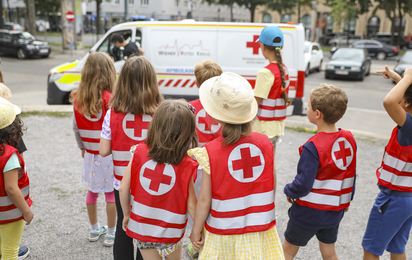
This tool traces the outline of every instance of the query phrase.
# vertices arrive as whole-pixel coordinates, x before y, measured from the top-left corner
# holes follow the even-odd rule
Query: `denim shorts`
[[[336,242],[338,233],[339,223],[336,227],[325,229],[307,229],[299,226],[294,223],[290,220],[289,221],[284,235],[287,242],[293,245],[300,246],[306,246],[309,241],[312,237],[316,235],[317,239],[321,242],[327,244],[332,244]]]
[[[172,253],[182,245],[182,238],[179,242],[172,244],[174,243],[163,243],[147,242],[141,241],[134,239],[133,241],[137,248],[142,250],[145,249],[156,249],[161,257],[166,257],[166,256],[171,254]]]

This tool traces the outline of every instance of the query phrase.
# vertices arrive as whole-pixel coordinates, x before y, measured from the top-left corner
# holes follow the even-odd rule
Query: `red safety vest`
[[[132,208],[127,230],[127,235],[138,240],[146,242],[163,243],[176,243],[182,239],[186,228],[187,220],[187,202],[189,194],[189,186],[192,176],[197,172],[198,163],[186,155],[179,165],[165,164],[159,164],[155,162],[148,157],[149,147],[145,144],[139,144],[134,152],[131,170],[131,182]]]
[[[201,103],[199,99],[189,102],[196,110],[195,114],[196,116],[196,131],[198,136],[199,146],[202,146],[207,143],[215,139],[221,135],[222,128],[220,124],[213,119],[209,114],[207,114]]]
[[[356,169],[356,143],[350,131],[341,130],[333,133],[321,132],[309,139],[308,142],[312,142],[315,146],[318,152],[319,158],[319,168],[312,188],[307,195],[296,200],[297,204],[316,209],[332,211],[337,211],[349,207],[352,197],[353,187],[355,179]],[[304,146],[301,146],[299,150],[300,154]]]
[[[1,172],[4,173],[4,168],[9,159],[13,153],[17,154],[19,159],[21,168],[17,170],[19,178],[18,181],[18,185],[29,207],[32,205],[32,201],[29,196],[29,179],[26,170],[25,164],[23,160],[19,154],[17,149],[9,145],[5,144],[4,149],[4,153],[0,157],[0,168]],[[15,206],[8,196],[5,189],[3,174],[0,175],[0,225],[9,223],[17,221],[23,219],[23,215],[21,211]]]
[[[270,91],[267,99],[263,99],[259,105],[259,109],[257,115],[258,119],[262,121],[280,121],[286,119],[286,108],[284,99],[281,96],[282,92],[281,89],[282,85],[280,69],[277,63],[271,63],[265,67],[265,68],[271,71],[275,78],[273,85]],[[289,75],[288,75],[286,66],[284,66],[285,74],[285,80],[289,81]],[[285,86],[288,87],[288,82]]]
[[[393,190],[401,191],[406,192],[412,192],[412,146],[402,146],[398,143],[397,139],[398,133],[398,129],[396,126],[393,130],[390,140],[386,147],[381,166],[377,169],[376,173],[378,178],[378,184]]]
[[[74,106],[74,114],[81,139],[87,152],[94,154],[99,154],[99,149],[100,137],[103,123],[106,113],[109,108],[109,102],[112,95],[109,91],[104,91],[102,95],[102,100],[103,102],[101,111],[95,116],[90,116],[84,115],[76,109],[76,100]]]
[[[114,175],[117,180],[121,181],[127,166],[132,156],[130,152],[131,146],[142,143],[147,139],[147,130],[152,119],[152,115],[135,115],[128,113],[116,113],[112,108],[111,113],[110,126],[112,135],[111,144],[112,154],[115,174]]]
[[[273,169],[274,165],[273,156],[273,146],[267,136],[259,133],[253,133],[249,136],[242,136],[235,144],[223,145],[223,137],[220,137],[210,142],[205,145],[209,157],[212,188],[212,200],[210,214],[207,219],[205,226],[208,231],[215,234],[224,235],[244,234],[246,233],[267,231],[276,224],[274,197],[274,184]]]

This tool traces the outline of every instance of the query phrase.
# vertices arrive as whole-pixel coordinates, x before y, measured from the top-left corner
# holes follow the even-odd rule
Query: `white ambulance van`
[[[177,22],[130,22],[117,25],[113,27],[92,47],[90,51],[107,52],[113,56],[114,45],[110,41],[111,35],[118,32],[128,41],[133,41],[144,50],[144,56],[150,60],[157,74],[158,83],[161,93],[167,97],[182,97],[189,100],[198,98],[198,89],[195,84],[194,66],[205,59],[212,59],[220,65],[224,72],[234,72],[243,76],[254,86],[258,71],[267,65],[268,61],[261,54],[259,42],[256,42],[262,29],[266,26],[273,24],[198,22],[191,20]],[[288,69],[288,89],[289,97],[294,99],[293,105],[289,107],[288,114],[302,114],[303,110],[304,81],[305,77],[304,30],[303,25],[274,24],[280,27],[284,34],[284,46],[282,50],[283,61]],[[87,55],[77,60],[60,65],[50,70],[48,78],[48,91],[47,104],[63,104],[68,103],[69,93],[79,85],[81,78],[81,71],[88,56]],[[125,60],[119,60],[114,62],[118,74]]]

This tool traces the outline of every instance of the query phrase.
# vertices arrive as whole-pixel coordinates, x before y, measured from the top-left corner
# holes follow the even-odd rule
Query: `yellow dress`
[[[284,255],[280,240],[277,231],[276,226],[267,231],[261,232],[247,233],[240,235],[220,235],[211,233],[205,230],[205,243],[200,251],[199,260],[244,260],[248,259],[252,260],[284,260]],[[206,173],[210,174],[210,170],[209,159],[206,148],[195,148],[188,151],[189,156],[195,156],[199,164]]]

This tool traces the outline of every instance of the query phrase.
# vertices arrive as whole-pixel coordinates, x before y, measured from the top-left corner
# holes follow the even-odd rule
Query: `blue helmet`
[[[283,33],[279,27],[275,26],[266,26],[262,31],[259,37],[258,41],[268,46],[279,47],[283,46]],[[278,37],[281,39],[280,42],[273,42],[275,38],[277,38]]]

